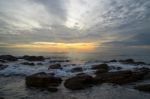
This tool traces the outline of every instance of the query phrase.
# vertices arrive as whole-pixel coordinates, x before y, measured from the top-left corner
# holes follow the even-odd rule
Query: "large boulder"
[[[92,69],[97,70],[101,69],[109,71],[107,70],[109,70],[109,66],[106,64],[100,64],[98,65],[94,65],[93,64]]]
[[[143,85],[138,85],[133,88],[136,89],[140,91],[150,92],[150,84],[141,84]]]
[[[56,87],[60,85],[62,81],[62,79],[58,77],[54,77],[53,75],[49,74],[47,74],[42,72],[40,73],[34,74],[30,76],[27,76],[25,80],[26,82],[26,86],[29,87],[44,88]]]
[[[62,69],[61,64],[52,64],[54,65],[50,65],[48,69]]]
[[[90,87],[91,87],[91,86],[93,83],[93,77],[90,76],[86,74],[80,74],[82,75],[77,75],[68,79],[64,82],[64,86],[69,89],[72,90],[79,90],[84,89]]]
[[[95,71],[95,75],[97,75],[108,72],[108,70],[104,69],[99,69]]]
[[[0,60],[3,61],[16,61],[19,60],[15,57],[11,55],[0,55]]]
[[[143,79],[146,74],[148,73],[147,70],[148,69],[138,69],[140,70],[133,71],[133,72],[128,70],[124,71],[111,72],[103,73],[96,75],[94,79],[95,79],[95,81],[97,84],[106,83],[122,84],[125,84],[137,81]]]
[[[23,56],[22,58],[28,61],[44,61],[46,59],[42,56],[31,56],[25,55],[27,56]]]

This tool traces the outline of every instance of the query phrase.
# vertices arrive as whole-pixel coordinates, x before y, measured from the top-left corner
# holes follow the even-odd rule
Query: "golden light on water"
[[[87,52],[94,51],[96,47],[96,44],[94,43],[62,43],[46,42],[33,42],[35,43],[25,44],[17,44],[10,47],[22,49],[26,50],[25,49],[36,51],[40,51],[53,52],[71,52],[69,51],[78,52]]]

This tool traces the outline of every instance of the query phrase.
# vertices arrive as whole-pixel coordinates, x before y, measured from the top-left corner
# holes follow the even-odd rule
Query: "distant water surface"
[[[150,63],[150,53],[141,53],[133,54],[129,53],[131,54],[126,54],[120,53],[122,54],[118,53],[120,54],[116,53],[105,53],[97,52],[83,53],[79,52],[81,53],[76,52],[60,53],[62,52],[58,53],[44,52],[40,52],[24,51],[25,52],[21,51],[12,50],[10,51],[1,51],[0,49],[0,55],[6,54],[4,55],[8,54],[16,56],[29,55],[33,55],[38,56],[38,55],[47,57],[50,56],[54,56],[67,57],[71,59],[72,60],[76,60],[91,61],[97,61],[95,60],[105,61],[115,59],[119,60],[121,59],[125,59],[132,58],[136,60],[137,61],[143,61],[149,63]]]

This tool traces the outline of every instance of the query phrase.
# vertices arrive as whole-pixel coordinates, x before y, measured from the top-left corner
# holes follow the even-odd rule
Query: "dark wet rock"
[[[135,64],[140,65],[146,65],[146,63],[144,62],[142,62],[138,61],[140,62],[135,62]]]
[[[99,69],[94,73],[97,75],[108,72],[108,70],[104,69]]]
[[[69,62],[71,60],[51,60],[48,62],[53,63],[60,63],[63,62],[61,63],[65,62]]]
[[[145,75],[144,76],[144,77],[148,75],[150,73],[150,69],[148,68],[142,67],[143,68],[134,69],[136,70],[133,72],[137,73]]]
[[[142,68],[135,69],[135,71],[143,74],[144,75],[143,79],[148,80],[146,79],[150,79],[150,69],[148,68],[142,67],[144,68]]]
[[[92,68],[92,69],[97,70],[102,70],[100,69],[108,71],[109,69],[108,65],[106,64],[101,64],[97,65],[93,65]]]
[[[117,60],[111,60],[108,62],[117,62]]]
[[[133,64],[134,62],[134,60],[132,59],[128,59],[124,60],[119,60],[119,62],[126,64]]]
[[[79,90],[87,88],[92,86],[93,82],[93,77],[86,74],[81,74],[83,75],[77,75],[68,79],[64,82],[64,86],[69,89],[72,90]]]
[[[27,76],[25,80],[26,82],[26,86],[29,87],[43,88],[56,87],[60,85],[62,81],[62,79],[58,77],[54,77],[53,75],[44,73],[45,72],[41,72],[41,73],[34,74],[30,76]]]
[[[58,90],[58,88],[54,87],[49,87],[46,89],[50,92],[57,92]]]
[[[123,63],[124,64],[128,64],[141,65],[146,65],[146,63],[144,62],[137,61],[139,62],[137,62],[132,59],[128,59],[124,60],[120,60],[119,62]]]
[[[84,70],[80,67],[76,67],[72,69],[71,72],[82,72]]]
[[[148,73],[144,76],[144,79],[146,80],[150,79],[150,72]]]
[[[8,67],[8,65],[6,65],[0,64],[0,70],[2,70]]]
[[[48,69],[62,69],[61,65],[59,64],[52,64],[54,65],[50,65]]]
[[[25,60],[30,61],[44,61],[46,59],[42,56],[26,56],[28,55],[21,57]]]
[[[132,72],[130,71],[119,71],[117,72],[111,72],[105,73],[98,75],[97,74],[95,78],[94,78],[96,83],[98,84],[105,83],[114,83],[118,84],[125,83],[123,80],[131,75]]]
[[[1,63],[6,63],[6,61],[1,59],[0,60]]]
[[[150,84],[141,84],[143,85],[138,85],[133,88],[136,89],[140,91],[150,92]]]
[[[24,62],[20,64],[27,65],[34,66],[35,64],[34,63]]]
[[[0,99],[6,99],[4,97],[0,97]]]
[[[15,57],[11,55],[0,55],[0,60],[3,61],[16,61],[19,60]]]
[[[96,83],[99,84],[104,83],[108,83],[121,84],[125,84],[133,82],[140,80],[142,80],[147,73],[147,70],[145,69],[138,69],[140,70],[133,71],[133,72],[128,70],[124,71],[110,72],[106,73],[102,73],[98,75],[97,74],[95,78],[94,78]]]

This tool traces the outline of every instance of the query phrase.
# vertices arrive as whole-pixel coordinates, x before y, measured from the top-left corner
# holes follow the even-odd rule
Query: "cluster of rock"
[[[136,64],[137,65],[141,64],[145,65],[146,63],[138,61],[139,62],[136,62],[132,59],[128,59],[126,60],[122,60],[118,61],[126,64]]]
[[[66,59],[65,61],[64,59],[62,60],[58,59],[60,60],[56,59],[55,60],[51,60],[48,62],[53,63],[58,63],[69,62],[71,60]]]
[[[146,63],[144,62],[139,61],[135,61],[132,59],[127,59],[125,60],[111,60],[108,62],[119,62],[124,64],[128,64],[141,65],[146,65]]]
[[[19,60],[15,57],[11,55],[0,55],[0,62],[5,62],[10,61],[13,62],[11,61],[16,61]]]
[[[29,61],[44,61],[46,59],[42,56],[30,56],[26,55],[21,57],[17,57],[10,55],[0,55],[0,62],[10,62],[17,61],[19,59],[23,59]]]
[[[110,83],[122,85],[123,84],[127,84],[133,82],[139,81],[140,80],[145,79],[146,76],[150,74],[150,69],[146,68],[140,68],[133,70],[135,71],[128,70],[112,72],[109,72],[110,67],[106,64],[101,64],[97,65],[93,65],[91,69],[95,70],[95,76],[92,76],[84,73],[80,73],[76,75],[65,80],[63,84],[67,89],[74,90],[79,90],[88,88],[92,86],[98,85],[104,83]],[[54,87],[56,92],[57,87],[62,83],[62,79],[59,77],[55,77],[55,75],[43,73],[38,73],[30,76],[28,76],[26,78],[26,85],[29,87],[45,88],[50,89],[52,88],[53,89],[49,91],[54,91]],[[49,69],[62,69],[61,65],[59,64],[54,64],[49,67]],[[83,71],[82,67],[77,67],[70,70],[73,72],[81,72]],[[136,87],[134,88],[139,89],[141,89],[142,88]],[[148,90],[147,88],[146,90]]]
[[[30,56],[26,55],[21,58],[28,61],[44,61],[46,59],[42,56]]]
[[[78,74],[63,81],[63,79],[59,77],[56,77],[55,74],[51,73],[45,73],[43,72],[34,74],[26,77],[25,82],[26,80],[26,86],[29,87],[43,88],[53,92],[57,91],[57,87],[63,82],[64,87],[71,90],[78,90],[85,89],[92,86],[98,85],[104,83],[109,83],[118,84],[120,85],[138,81],[144,79],[149,79],[150,77],[150,69],[146,68],[138,68],[131,71],[132,70],[127,70],[121,71],[122,68],[120,67],[108,66],[108,65],[104,63],[105,64],[93,65],[91,68],[91,70],[95,71],[94,74],[96,75],[90,75],[83,73],[84,71],[82,67],[75,67],[70,70],[70,72],[75,73],[77,72]],[[43,61],[46,59],[42,56],[28,56],[18,57],[18,58],[11,55],[0,55],[0,62],[2,63],[7,62],[11,62],[16,61],[19,59],[23,59],[30,62],[24,62],[20,64],[26,65],[33,66],[36,64],[32,61]],[[112,60],[108,62],[119,62],[123,64],[145,65],[147,63],[141,62],[137,62],[132,59],[129,59],[125,60]],[[62,70],[63,68],[59,62],[69,62],[69,60],[50,60],[50,63],[53,62],[57,64],[50,65],[48,69],[48,70],[55,69],[60,69]],[[142,90],[147,92],[149,91],[150,93],[150,84],[146,84],[144,85],[139,85],[135,86],[135,89]],[[0,64],[0,70],[1,70],[7,67],[9,65]],[[112,72],[108,71],[112,69],[115,69],[120,71],[118,71]],[[38,63],[38,65],[42,65],[42,63]]]

